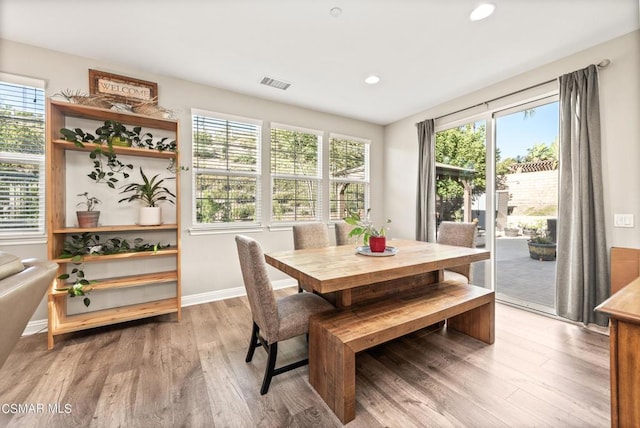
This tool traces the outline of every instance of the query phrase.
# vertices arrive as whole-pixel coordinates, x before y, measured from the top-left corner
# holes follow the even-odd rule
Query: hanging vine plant
[[[69,297],[84,296],[83,302],[85,306],[89,306],[91,301],[87,295],[91,289],[91,285],[97,283],[98,281],[86,279],[84,268],[84,257],[88,255],[104,255],[136,252],[157,251],[161,249],[170,247],[170,245],[163,245],[160,243],[147,243],[141,238],[134,238],[133,244],[125,239],[114,237],[101,243],[99,235],[88,232],[72,235],[63,243],[63,252],[59,258],[70,259],[74,266],[70,273],[65,273],[58,276],[59,280],[65,281],[66,287],[56,288],[57,291],[67,291]]]
[[[121,178],[125,179],[129,177],[128,171],[133,169],[133,164],[126,164],[119,160],[113,149],[114,145],[119,146],[143,148],[162,152],[167,151],[175,152],[177,148],[176,141],[165,137],[155,141],[153,136],[150,132],[142,133],[142,128],[138,126],[130,130],[122,123],[112,120],[106,120],[103,126],[97,128],[94,135],[77,128],[73,129],[63,128],[60,131],[64,140],[73,142],[77,146],[85,148],[84,143],[93,143],[97,146],[89,153],[89,157],[92,162],[93,170],[88,176],[97,183],[104,183],[111,188],[115,189],[116,184]]]
[[[113,143],[115,141],[121,144],[131,138],[125,134],[121,128],[115,127],[113,121],[106,121],[104,126],[97,129],[96,132],[99,136],[99,138],[78,128],[72,129],[62,128],[60,131],[64,140],[73,142],[78,147],[85,147],[84,143],[92,143],[97,144],[95,148],[89,152],[89,157],[92,162],[93,170],[87,176],[97,183],[104,183],[111,188],[115,189],[115,185],[119,180],[119,176],[125,179],[129,177],[127,170],[133,170],[133,164],[125,164],[117,158],[116,154],[113,150]],[[106,149],[102,144],[106,143]]]

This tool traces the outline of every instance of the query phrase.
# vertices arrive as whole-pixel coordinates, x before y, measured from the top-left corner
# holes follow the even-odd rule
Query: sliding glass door
[[[558,97],[553,97],[494,113],[496,162],[495,169],[495,246],[494,250],[495,266],[495,291],[498,299],[545,312],[555,314],[556,233],[557,228],[558,178]]]
[[[438,226],[442,221],[467,222],[476,222],[478,227],[476,242],[476,247],[484,247],[486,242],[487,214],[486,210],[487,132],[487,120],[479,120],[461,124],[436,132],[436,221]],[[472,265],[470,280],[475,284],[483,287],[486,282],[484,273],[489,262],[477,262]]]

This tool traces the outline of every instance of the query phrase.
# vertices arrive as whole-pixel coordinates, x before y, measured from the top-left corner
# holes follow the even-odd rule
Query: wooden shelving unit
[[[175,296],[134,304],[74,314],[67,314],[68,292],[56,290],[65,286],[55,278],[48,291],[48,348],[53,349],[55,336],[76,331],[165,314],[177,313],[177,320],[181,319],[180,230],[180,174],[176,174],[176,222],[157,226],[143,226],[132,224],[103,225],[93,228],[69,227],[66,217],[68,200],[65,196],[66,182],[74,177],[67,177],[66,153],[70,151],[90,152],[96,145],[88,142],[82,147],[61,139],[60,129],[68,126],[68,119],[87,119],[96,122],[96,127],[106,120],[114,120],[129,126],[141,126],[146,131],[162,130],[173,134],[178,146],[178,121],[167,120],[56,101],[49,99],[47,103],[46,156],[48,258],[60,264],[58,275],[67,272],[73,261],[68,258],[61,258],[64,243],[69,235],[87,232],[96,233],[139,233],[144,237],[145,233],[162,232],[172,234],[171,246],[153,251],[84,256],[83,263],[144,263],[153,258],[171,258],[176,269],[131,275],[99,278],[90,287],[93,299],[97,299],[100,292],[104,290],[123,291],[128,288],[175,283]],[[144,158],[163,159],[172,159],[179,165],[178,153],[140,148],[114,147],[115,154],[139,157],[142,163]]]

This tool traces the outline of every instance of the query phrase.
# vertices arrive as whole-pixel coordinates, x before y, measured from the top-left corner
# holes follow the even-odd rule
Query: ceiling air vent
[[[272,87],[277,89],[284,90],[288,89],[291,85],[292,84],[265,76],[260,82],[261,84]]]

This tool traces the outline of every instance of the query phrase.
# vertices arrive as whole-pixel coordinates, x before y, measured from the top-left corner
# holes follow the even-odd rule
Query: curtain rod
[[[553,82],[558,80],[557,78],[549,80],[515,91],[477,104],[472,106],[463,108],[456,111],[439,116],[433,119],[434,121],[449,116],[468,110],[488,104],[504,98],[524,92]],[[599,62],[596,66],[603,69],[610,65],[611,61],[606,58]]]

